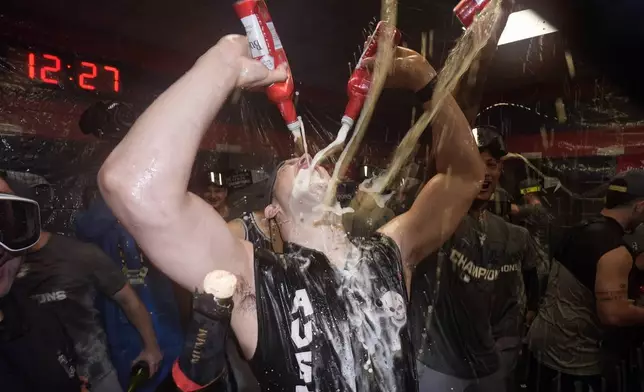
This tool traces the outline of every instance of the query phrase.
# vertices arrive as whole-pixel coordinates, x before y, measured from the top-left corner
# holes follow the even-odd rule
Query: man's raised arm
[[[436,165],[437,173],[422,189],[409,211],[401,215],[380,229],[397,242],[401,250],[403,259],[406,265],[414,265],[442,245],[453,233],[468,210],[479,191],[484,175],[484,167],[472,135],[468,121],[451,95],[445,99],[443,106],[438,112],[432,124],[432,134],[433,148],[436,153]],[[419,76],[427,75],[424,79],[420,77],[407,78],[415,81],[416,85],[409,87],[418,92],[430,81],[434,71],[424,58],[413,51],[405,50],[404,54],[410,58],[406,61],[412,65],[413,72]],[[396,64],[404,65],[405,61],[397,59]],[[429,108],[432,103],[426,103],[425,108]]]
[[[206,274],[215,269],[225,269],[245,276],[251,266],[251,262],[239,262],[251,258],[244,245],[231,234],[224,221],[211,206],[187,191],[189,176],[202,138],[233,88],[268,84],[286,79],[286,71],[282,67],[271,72],[259,62],[248,58],[248,43],[244,36],[226,36],[199,59],[191,69],[158,98],[142,115],[104,163],[99,173],[99,184],[104,198],[121,222],[160,269],[178,283],[191,290],[200,286]]]

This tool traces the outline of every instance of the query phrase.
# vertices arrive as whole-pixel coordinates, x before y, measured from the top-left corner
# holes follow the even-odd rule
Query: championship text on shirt
[[[500,273],[511,272],[519,272],[521,268],[521,263],[507,264],[503,265],[498,269],[494,269],[478,266],[467,257],[456,249],[451,249],[450,259],[455,267],[463,272],[461,279],[466,282],[469,282],[471,278],[478,279],[482,279],[490,281],[495,281],[498,277]]]

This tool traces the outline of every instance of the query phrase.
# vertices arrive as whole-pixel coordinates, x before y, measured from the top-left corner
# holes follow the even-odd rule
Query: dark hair
[[[614,191],[609,188],[606,194],[605,201],[605,208],[610,209],[631,205],[635,202],[640,200],[644,200],[644,198],[630,194],[626,192]],[[627,186],[627,180],[619,178],[621,179],[616,179],[611,182],[610,186],[624,187],[625,189]]]
[[[265,195],[266,195],[265,204],[267,205],[271,204],[274,196],[274,188],[279,170],[283,167],[287,160],[285,160],[278,163],[272,171],[268,179],[266,184]]]

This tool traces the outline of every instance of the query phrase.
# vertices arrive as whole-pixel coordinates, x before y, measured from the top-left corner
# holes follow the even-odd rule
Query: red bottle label
[[[478,13],[480,13],[491,0],[461,0],[458,4],[454,9],[454,13],[461,22],[465,27],[469,27]]]
[[[263,0],[240,0],[234,4],[234,8],[245,28],[252,57],[263,63],[267,68],[272,70],[282,64],[289,64],[283,47],[265,3]],[[297,122],[297,115],[292,100],[294,89],[294,84],[289,66],[288,79],[284,82],[275,83],[267,87],[266,92],[269,99],[277,105],[284,120],[289,124]]]
[[[345,116],[350,117],[355,121],[361,110],[367,95],[371,86],[372,77],[370,72],[363,64],[364,59],[372,57],[376,55],[378,47],[378,41],[385,27],[385,23],[380,21],[375,30],[367,42],[364,50],[348,83],[347,90],[349,98],[349,102],[345,110]],[[401,38],[401,33],[395,28],[394,35],[394,45],[399,45]]]

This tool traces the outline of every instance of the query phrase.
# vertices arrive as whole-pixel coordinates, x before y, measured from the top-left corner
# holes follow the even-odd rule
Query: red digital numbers
[[[120,90],[120,80],[119,71],[117,68],[109,66],[104,66],[104,69],[109,72],[112,72],[114,75],[113,80],[114,78],[113,88],[114,92],[119,92]]]
[[[40,74],[40,78],[43,82],[51,84],[58,84],[59,80],[50,77],[61,70],[61,63],[60,59],[56,56],[47,54],[44,54],[43,57],[48,60],[53,61],[54,66],[42,66]]]
[[[28,56],[28,70],[29,78],[31,79],[35,79],[35,54],[33,53],[29,53]]]
[[[56,77],[56,73],[60,72],[61,68],[61,61],[59,57],[48,54],[43,54],[42,57],[46,61],[46,65],[44,64],[40,66],[39,80],[45,83],[52,84],[58,84],[60,80]],[[36,79],[36,55],[33,53],[28,53],[28,74],[31,79]]]
[[[92,71],[88,73],[81,73],[79,76],[79,86],[84,89],[89,90],[96,90],[95,86],[91,85],[86,82],[86,79],[93,79],[97,77],[97,66],[93,63],[85,62],[81,62],[81,67],[88,68]]]
[[[76,79],[70,76],[69,80],[76,80],[79,87],[85,90],[94,91],[108,90],[115,93],[119,93],[121,89],[120,71],[117,67],[99,65],[95,63],[85,61],[81,61]],[[35,80],[49,84],[58,84],[65,80],[60,74],[62,67],[61,59],[57,56],[49,54],[44,54],[40,55],[29,51],[27,55],[28,76],[30,79]],[[71,64],[66,67],[72,69]]]

